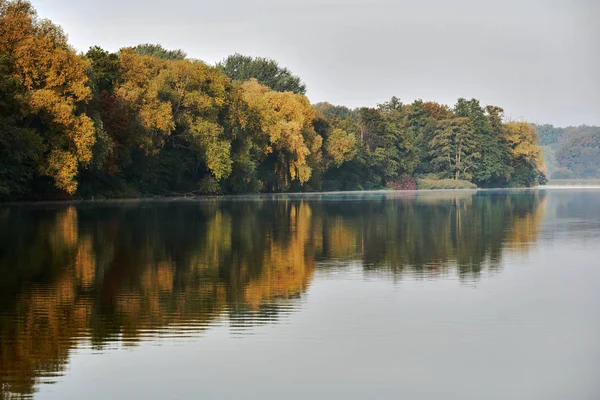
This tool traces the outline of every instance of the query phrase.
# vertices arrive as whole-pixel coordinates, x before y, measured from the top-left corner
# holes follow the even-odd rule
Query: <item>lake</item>
[[[256,196],[188,200],[0,206],[0,387],[6,398],[73,399],[242,399],[600,399],[600,189],[389,192]]]

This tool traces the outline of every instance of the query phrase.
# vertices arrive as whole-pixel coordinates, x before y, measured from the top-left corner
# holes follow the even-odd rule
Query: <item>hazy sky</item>
[[[181,48],[191,57],[214,63],[235,52],[274,58],[305,80],[311,102],[326,101],[351,107],[376,105],[395,95],[407,103],[419,98],[453,105],[458,97],[477,98],[483,103],[503,106],[509,119],[523,118],[536,123],[548,122],[557,125],[600,124],[600,0],[455,0],[394,1],[390,0],[228,0],[32,0],[40,15],[60,24],[69,35],[71,44],[82,52],[94,44],[115,51],[122,47],[148,42],[161,44],[168,48]]]

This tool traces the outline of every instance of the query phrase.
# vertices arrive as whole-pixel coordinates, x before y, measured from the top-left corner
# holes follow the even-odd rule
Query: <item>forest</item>
[[[583,125],[576,127],[559,128],[548,124],[537,126],[547,166],[548,177],[554,179],[581,179],[600,178],[600,127]]]
[[[233,54],[214,66],[188,57],[183,50],[168,50],[159,45],[145,44],[123,48],[115,53],[94,46],[81,55],[69,45],[66,34],[55,23],[39,17],[30,2],[23,0],[0,0],[0,199],[125,198],[123,197],[382,189],[411,189],[436,186],[436,182],[452,187],[530,187],[545,182],[544,163],[536,126],[523,121],[505,121],[502,107],[480,104],[479,100],[459,98],[453,107],[419,99],[407,105],[395,97],[375,107],[352,109],[327,103],[310,104],[303,80],[273,60]]]

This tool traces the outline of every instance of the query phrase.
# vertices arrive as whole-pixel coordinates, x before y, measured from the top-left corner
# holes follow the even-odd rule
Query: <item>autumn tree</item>
[[[325,150],[332,164],[339,167],[341,165],[345,162],[353,159],[356,153],[356,143],[357,145],[356,137],[352,134],[350,134],[339,128],[333,128],[329,134],[325,143]]]
[[[522,186],[532,186],[536,184],[545,182],[545,177],[541,170],[543,166],[543,156],[540,148],[538,144],[539,140],[538,134],[536,128],[530,123],[513,121],[509,122],[504,125],[504,140],[508,143],[511,160],[511,165],[514,170],[512,181],[515,185]]]
[[[65,35],[59,27],[46,20],[40,20],[30,3],[21,0],[11,1],[1,0],[0,5],[0,52],[2,56],[5,73],[14,79],[17,91],[15,95],[19,110],[16,125],[26,129],[32,129],[38,137],[37,142],[43,143],[44,153],[37,164],[37,173],[53,178],[56,187],[71,194],[75,193],[78,184],[77,179],[79,169],[90,164],[92,160],[92,148],[96,141],[96,129],[91,118],[81,112],[82,107],[90,98],[91,93],[86,72],[89,64],[68,45]]]
[[[309,155],[319,153],[322,143],[322,138],[315,131],[312,125],[314,111],[307,98],[303,95],[290,92],[276,92],[261,84],[254,78],[242,84],[242,97],[245,104],[245,112],[242,116],[241,124],[244,130],[255,135],[262,148],[264,156],[263,167],[268,187],[272,190],[286,189],[295,179],[300,183],[306,183],[310,177],[314,166],[310,165]]]

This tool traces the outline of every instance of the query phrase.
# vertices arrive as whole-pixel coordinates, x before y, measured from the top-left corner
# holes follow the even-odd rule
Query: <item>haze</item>
[[[159,43],[168,48],[181,48],[191,57],[214,63],[235,52],[275,59],[301,77],[308,86],[308,96],[312,102],[326,101],[351,107],[373,106],[395,95],[407,103],[419,98],[453,105],[458,97],[477,98],[483,103],[503,106],[509,119],[523,118],[531,122],[560,125],[600,124],[600,29],[597,23],[600,12],[600,3],[592,0],[570,1],[497,1],[463,0],[451,2],[436,0],[418,2],[377,0],[368,1],[316,0],[291,1],[277,0],[231,0],[226,2],[183,0],[32,0],[40,15],[61,25],[69,35],[71,44],[81,52],[96,44],[113,52],[122,47],[148,42]]]

